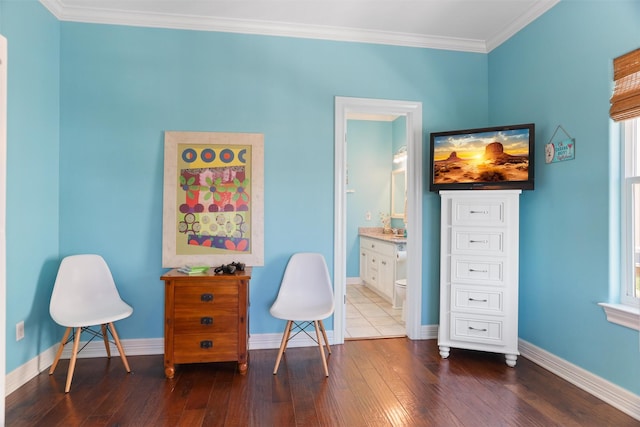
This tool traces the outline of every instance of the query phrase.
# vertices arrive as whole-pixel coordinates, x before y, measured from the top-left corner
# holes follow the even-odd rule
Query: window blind
[[[618,121],[640,117],[640,48],[614,59],[613,63],[614,69],[614,81],[615,85],[613,95],[611,99],[610,115],[613,120]]]

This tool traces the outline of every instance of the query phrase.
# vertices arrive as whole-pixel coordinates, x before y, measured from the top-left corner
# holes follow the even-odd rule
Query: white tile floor
[[[347,305],[345,339],[378,338],[404,336],[406,335],[406,329],[404,321],[402,319],[402,310],[392,308],[392,305],[374,292],[363,285],[357,284],[347,284]]]

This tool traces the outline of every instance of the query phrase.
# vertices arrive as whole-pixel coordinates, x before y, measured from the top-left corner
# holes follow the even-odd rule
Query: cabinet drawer
[[[227,333],[219,333],[215,334],[211,333],[195,334],[176,334],[174,337],[174,355],[175,363],[193,363],[223,361],[233,360],[237,358],[238,348],[238,336],[237,332],[231,332]]]
[[[451,333],[451,339],[458,340],[484,342],[494,344],[502,344],[503,340],[503,323],[499,320],[492,320],[462,316],[453,314],[451,321],[452,326]]]
[[[504,208],[504,202],[500,200],[487,198],[482,200],[474,199],[468,199],[460,198],[452,200],[452,225],[471,225],[494,226],[504,225],[505,221]]]
[[[174,304],[176,309],[186,307],[198,310],[202,307],[221,306],[225,307],[230,306],[237,307],[238,301],[238,290],[237,286],[214,286],[201,285],[197,286],[191,286],[175,287]]]
[[[394,243],[385,242],[380,240],[367,238],[368,237],[360,237],[360,242],[361,248],[376,252],[383,255],[387,255],[391,257],[395,257],[396,249],[396,244]]]
[[[451,301],[451,311],[483,312],[489,314],[499,315],[503,314],[503,294],[501,290],[483,289],[474,289],[464,286],[452,285],[452,291],[453,297]]]
[[[225,311],[223,310],[202,311],[186,310],[176,310],[174,316],[174,334],[207,333],[232,332],[237,333],[238,329],[238,318],[237,309]]]
[[[502,230],[488,231],[483,231],[459,228],[453,228],[452,233],[452,237],[453,243],[452,252],[457,253],[472,252],[476,254],[483,254],[502,255],[504,252],[504,234]]]
[[[479,283],[503,285],[504,280],[504,270],[502,260],[481,259],[476,259],[465,257],[451,256],[451,279],[453,282],[460,281],[470,283]]]

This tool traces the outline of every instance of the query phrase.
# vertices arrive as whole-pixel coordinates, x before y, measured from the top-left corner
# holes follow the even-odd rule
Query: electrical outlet
[[[16,341],[19,341],[23,339],[24,337],[24,321],[22,321],[16,324]]]
[[[367,221],[371,221],[372,215],[371,217],[371,212],[366,212],[365,219]]]

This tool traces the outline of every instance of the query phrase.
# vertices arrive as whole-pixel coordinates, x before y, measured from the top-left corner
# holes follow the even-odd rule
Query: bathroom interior
[[[404,305],[406,293],[406,168],[407,160],[406,137],[406,117],[394,115],[351,115],[347,117],[347,295],[345,339],[370,339],[406,336]]]

